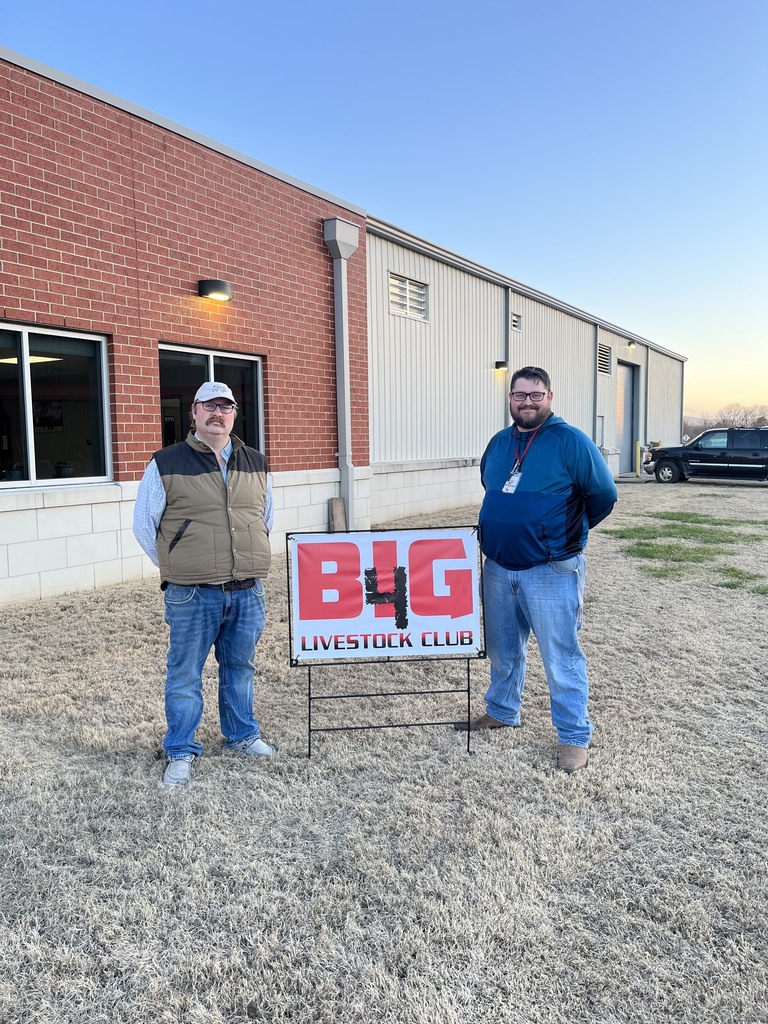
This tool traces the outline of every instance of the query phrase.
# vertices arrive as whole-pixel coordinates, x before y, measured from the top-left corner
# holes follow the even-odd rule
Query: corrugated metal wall
[[[369,356],[371,465],[479,458],[492,434],[509,425],[507,395],[510,373],[524,365],[540,365],[552,376],[555,412],[602,445],[609,465],[617,473],[617,363],[634,365],[632,437],[642,440],[678,441],[682,419],[683,360],[674,354],[656,350],[650,343],[567,306],[429,243],[378,222],[367,238],[369,313]],[[429,320],[424,321],[389,313],[389,273],[427,284],[429,291]],[[598,351],[608,355],[605,364],[611,373],[598,372]],[[494,370],[494,362],[508,358],[509,372]]]
[[[510,371],[513,372],[525,365],[538,365],[551,375],[554,395],[553,411],[592,437],[594,417],[594,376],[595,370],[594,327],[582,320],[512,292],[512,313],[521,313],[521,331],[511,331]]]
[[[618,437],[619,427],[617,420],[617,366],[618,360],[634,362],[639,359],[641,354],[646,349],[637,347],[633,351],[628,348],[627,338],[601,328],[597,331],[597,345],[610,349],[610,374],[598,372],[596,376],[597,414],[603,417],[605,449],[619,449]]]
[[[647,422],[647,440],[672,445],[680,443],[682,428],[683,363],[652,350],[648,354],[648,390],[649,400]]]
[[[491,435],[505,425],[507,376],[494,368],[494,362],[504,358],[504,289],[376,236],[368,235],[368,253],[371,450],[372,464],[479,457]],[[390,272],[428,284],[429,318],[427,322],[389,313],[388,289]]]

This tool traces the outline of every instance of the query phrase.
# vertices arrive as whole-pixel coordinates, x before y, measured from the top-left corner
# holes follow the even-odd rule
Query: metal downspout
[[[338,217],[324,219],[324,241],[333,259],[334,277],[334,319],[336,363],[336,392],[338,443],[338,463],[340,471],[340,494],[345,505],[347,530],[353,530],[355,523],[355,490],[354,467],[352,459],[351,394],[349,349],[349,322],[347,260],[357,250],[359,243],[359,230],[357,225]]]
[[[594,323],[594,365],[592,385],[593,407],[593,414],[592,437],[595,443],[598,444],[598,434],[597,430],[598,422],[598,391],[599,379],[598,375],[599,355],[599,327],[597,323]],[[603,437],[599,442],[601,447],[605,447],[605,438]]]

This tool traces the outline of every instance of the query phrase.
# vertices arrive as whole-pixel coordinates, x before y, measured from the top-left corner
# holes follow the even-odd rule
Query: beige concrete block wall
[[[441,511],[479,503],[482,499],[478,459],[468,459],[405,464],[382,464],[372,467],[370,508],[371,524],[376,527],[408,516]]]
[[[40,598],[117,583],[146,574],[145,560],[129,529],[137,483],[9,490],[0,493],[0,604],[16,600]]]

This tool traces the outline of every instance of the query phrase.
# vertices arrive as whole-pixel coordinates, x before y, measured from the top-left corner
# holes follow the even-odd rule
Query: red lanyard
[[[523,460],[538,431],[539,427],[537,427],[531,434],[523,450],[522,455],[519,454],[518,449],[518,440],[515,435],[515,464],[513,469],[513,473],[520,472]]]

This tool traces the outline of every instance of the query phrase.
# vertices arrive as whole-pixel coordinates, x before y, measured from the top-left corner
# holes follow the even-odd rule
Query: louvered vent
[[[389,296],[390,312],[396,314],[427,321],[428,317],[427,285],[423,283],[392,274],[389,274]]]
[[[598,347],[597,368],[599,373],[611,375],[612,371],[612,350],[610,346],[599,344]]]

